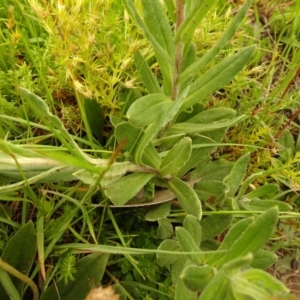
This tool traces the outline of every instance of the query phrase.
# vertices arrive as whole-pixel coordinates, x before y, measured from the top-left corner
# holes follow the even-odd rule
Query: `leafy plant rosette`
[[[113,206],[135,206],[156,204],[147,212],[146,219],[152,221],[159,220],[158,237],[164,239],[157,251],[157,263],[162,266],[171,266],[173,284],[175,288],[175,299],[268,299],[272,296],[287,294],[287,289],[279,282],[261,270],[272,264],[277,259],[273,253],[261,249],[272,235],[278,219],[278,210],[290,210],[289,206],[278,201],[261,199],[273,186],[263,187],[253,194],[244,195],[255,174],[243,181],[250,157],[247,153],[234,163],[221,160],[211,162],[211,152],[220,146],[227,129],[245,118],[232,109],[224,107],[205,109],[204,100],[233,79],[249,60],[254,50],[253,46],[241,49],[204,72],[207,66],[234,35],[242,21],[252,1],[247,0],[214,46],[202,58],[197,58],[193,36],[196,29],[216,2],[209,0],[165,1],[165,7],[157,0],[142,0],[142,18],[131,0],[121,0],[131,18],[142,32],[152,47],[159,67],[161,80],[156,77],[139,51],[134,54],[134,61],[147,93],[137,99],[129,92],[121,114],[110,117],[115,131],[110,140],[123,146],[123,154],[118,156],[119,148],[110,159],[93,159],[82,151],[57,117],[51,113],[45,101],[20,86],[19,91],[45,125],[69,152],[54,153],[43,149],[35,150],[1,141],[3,168],[0,175],[21,181],[0,187],[0,193],[6,193],[35,182],[80,180],[91,185],[90,195],[100,189]],[[177,199],[179,205],[184,211],[183,226],[176,227],[174,239],[173,227],[168,217],[173,199]],[[259,216],[236,220],[219,208],[224,208],[228,211],[236,210],[261,211]],[[213,238],[229,229],[221,244]],[[70,287],[62,286],[59,292],[67,297]],[[203,204],[210,210],[209,217],[203,218]],[[49,288],[41,298],[46,300],[51,293]],[[199,72],[204,73],[199,77],[195,77]],[[101,256],[99,260],[108,258]]]

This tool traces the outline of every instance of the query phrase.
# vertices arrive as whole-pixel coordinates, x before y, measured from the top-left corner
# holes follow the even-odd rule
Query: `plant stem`
[[[30,286],[33,292],[33,300],[38,300],[39,298],[39,293],[38,289],[36,285],[31,279],[14,268],[10,265],[5,262],[0,258],[0,268],[11,274],[20,280],[24,282],[29,286]]]

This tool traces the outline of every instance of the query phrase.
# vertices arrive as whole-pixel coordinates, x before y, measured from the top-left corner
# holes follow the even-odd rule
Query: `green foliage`
[[[1,297],[19,299],[32,292],[37,300],[36,278],[41,278],[39,285],[42,299],[84,299],[93,286],[110,285],[120,294],[121,299],[268,299],[287,295],[288,291],[284,285],[264,271],[278,260],[274,250],[287,245],[298,245],[290,231],[292,227],[284,218],[298,217],[298,207],[300,138],[296,132],[298,111],[295,91],[287,100],[286,93],[298,71],[300,58],[296,39],[299,35],[295,14],[288,10],[287,18],[294,26],[286,29],[277,11],[270,19],[271,33],[280,32],[278,40],[270,42],[262,37],[264,28],[257,29],[259,10],[257,4],[247,0],[232,13],[232,5],[225,1],[191,0],[92,1],[44,3],[34,0],[5,2],[8,11],[1,10],[0,101],[0,195],[2,203],[0,207]],[[255,26],[246,20],[250,5],[255,13]],[[268,68],[263,55],[267,53],[272,56]],[[289,236],[289,244],[284,242],[282,237]],[[299,11],[300,5],[294,5],[295,12]],[[279,41],[286,44],[282,50]],[[290,32],[293,40],[287,38]]]

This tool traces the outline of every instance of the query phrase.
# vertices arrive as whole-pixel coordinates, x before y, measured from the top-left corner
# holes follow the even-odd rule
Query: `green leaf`
[[[127,122],[122,122],[118,124],[117,123],[115,130],[115,135],[119,143],[125,139],[126,143],[123,147],[124,149],[128,151],[132,154],[137,144],[139,139],[142,134],[142,129],[134,127],[134,126]]]
[[[139,140],[139,138],[143,135],[142,130],[131,125],[130,123],[126,122],[122,122],[117,125],[115,129],[115,134],[118,141],[119,142],[125,140],[126,144],[124,145],[124,149],[128,151],[132,156],[138,144]],[[148,143],[142,157],[142,160],[144,163],[146,165],[159,169],[159,168],[161,164],[161,159],[156,150],[152,144],[153,143]]]
[[[245,197],[248,199],[256,198],[256,197],[260,198],[261,197],[270,198],[271,195],[276,193],[278,191],[279,187],[278,185],[274,184],[266,184],[261,186],[260,186],[254,190],[244,196]]]
[[[200,245],[202,230],[199,222],[195,216],[188,214],[185,218],[183,222],[183,226],[190,234],[193,238],[196,244],[196,245]]]
[[[202,251],[201,251],[199,247],[194,240],[193,236],[184,228],[182,227],[176,227],[175,230],[176,236],[180,245],[182,250],[185,252],[199,252],[199,254],[194,254],[188,255],[188,258],[193,262],[198,265],[202,265],[204,257],[204,255]]]
[[[278,208],[272,208],[257,217],[244,231],[243,234],[240,231],[240,236],[232,245],[228,251],[224,256],[219,264],[219,268],[220,267],[235,258],[241,257],[249,253],[255,254],[268,240],[271,236],[273,232],[277,222],[278,218]]]
[[[108,254],[98,253],[97,252],[88,255],[78,261],[75,265],[77,271],[74,276],[75,279],[65,284],[64,281],[60,281],[55,284],[51,285],[41,296],[40,300],[52,300],[83,299],[87,296],[93,286],[98,286],[103,275],[105,270],[109,255]]]
[[[223,159],[219,159],[221,160],[216,160],[208,163],[206,162],[198,164],[197,168],[193,171],[191,173],[192,178],[201,178],[201,181],[223,181],[224,178],[229,174],[231,169],[232,169],[234,163]]]
[[[250,199],[244,198],[240,200],[239,199],[239,203],[244,209],[252,211],[265,211],[270,208],[277,206],[280,212],[290,211],[294,208],[293,207],[287,203],[282,201],[272,200]]]
[[[175,300],[183,300],[181,299],[188,300],[196,300],[197,298],[197,293],[193,291],[192,291],[186,286],[181,278],[179,278],[176,285],[175,290]]]
[[[227,197],[233,197],[237,191],[246,173],[249,161],[250,161],[250,153],[246,153],[246,154],[239,158],[235,163],[229,175],[224,179],[224,183],[229,187],[229,192],[227,193]]]
[[[199,178],[207,180],[210,179],[218,180],[218,173],[221,172],[222,174],[228,169],[222,168],[215,168],[213,172],[206,172],[205,178],[201,175],[203,174],[202,170],[207,170],[208,167],[211,167],[211,163],[208,163],[211,159],[210,153],[215,150],[217,146],[208,146],[206,147],[193,149],[192,154],[190,159],[183,168],[179,170],[176,174],[177,177],[181,177],[189,171],[193,179],[194,178]],[[191,147],[196,147],[198,144],[202,146],[208,143],[210,144],[217,143],[221,142],[225,133],[227,129],[225,128],[222,128],[208,132],[202,134],[193,138],[193,146]],[[195,167],[196,165],[198,167],[194,171],[190,172],[191,169]],[[227,165],[230,163],[226,161]]]
[[[0,291],[1,291],[0,298],[2,300],[7,300],[9,296],[9,299],[17,300],[21,300],[22,299],[18,291],[12,281],[12,279],[8,273],[0,268],[0,284],[1,282]],[[6,291],[7,293],[4,292]]]
[[[202,228],[202,241],[207,240],[213,238],[222,233],[230,227],[232,220],[232,215],[225,214],[223,215],[211,215],[206,217],[201,220],[200,224]]]
[[[252,263],[251,261],[251,266],[252,268],[256,268],[264,270],[271,266],[278,260],[278,256],[275,253],[261,249],[260,249],[255,253]]]
[[[142,0],[144,20],[147,27],[149,31],[155,39],[158,44],[163,47],[163,48],[169,55],[172,59],[174,57],[175,49],[174,45],[172,32],[168,21],[162,7],[160,1],[156,0]]]
[[[215,271],[213,267],[208,265],[200,266],[190,265],[185,268],[180,276],[186,286],[192,291],[202,291],[207,286],[209,282],[213,279]]]
[[[161,218],[163,219],[159,219],[158,222],[159,225],[157,231],[157,237],[160,239],[167,239],[172,237],[174,233],[173,226],[170,220],[166,218]]]
[[[230,286],[231,284],[224,270],[220,270],[209,283],[201,294],[201,296],[197,299],[200,300],[209,300],[207,299],[222,300],[227,299],[227,297],[226,297],[229,292],[231,288]]]
[[[224,107],[219,107],[217,108],[213,108],[202,111],[192,116],[184,122],[193,123],[207,124],[230,120],[234,118],[236,115],[236,111],[232,109]]]
[[[179,255],[170,254],[166,253],[157,253],[156,256],[158,265],[161,266],[168,266],[172,264],[178,259]],[[157,250],[161,250],[166,251],[175,252],[181,251],[181,248],[179,242],[174,240],[169,239],[165,239],[160,245]]]
[[[196,29],[201,21],[213,5],[215,1],[213,0],[195,0],[193,5],[187,14],[187,15],[182,23],[179,28],[174,37],[174,40],[176,44],[183,42],[185,43],[189,41],[193,36]]]
[[[190,86],[190,90],[188,95],[180,110],[183,111],[204,99],[208,96],[216,91],[225,85],[232,80],[237,73],[243,69],[243,68],[250,59],[254,50],[254,45],[249,47],[245,48],[223,60],[218,64],[210,69],[202,76],[198,79]]]
[[[127,11],[130,16],[135,22],[143,31],[145,35],[145,36],[151,44],[155,51],[165,58],[165,60],[169,63],[167,64],[173,65],[174,63],[172,59],[166,50],[158,43],[156,39],[153,35],[149,30],[145,24],[135,8],[134,3],[130,0],[122,0],[122,2]]]
[[[200,220],[202,216],[202,212],[201,203],[197,196],[197,195],[193,189],[185,182],[176,177],[173,177],[172,179],[167,182],[170,189],[176,196],[179,203],[186,212],[190,214],[195,216],[198,220]]]
[[[177,260],[172,264],[171,272],[172,278],[172,283],[175,288],[177,284],[180,279],[180,276],[183,270],[187,265],[187,264],[191,263],[188,258],[187,256],[179,256]]]
[[[92,133],[102,145],[103,142],[103,130],[104,116],[101,105],[97,101],[96,99],[85,99],[84,102],[84,108],[86,116],[87,121]]]
[[[37,247],[37,238],[33,223],[32,221],[29,221],[20,228],[10,239],[6,245],[2,253],[1,259],[8,264],[20,272],[27,276],[32,267],[33,263],[35,259]],[[24,282],[9,274],[12,282],[20,294],[23,290]],[[0,289],[0,299],[6,299],[6,294],[1,284]]]
[[[142,128],[150,124],[155,122],[160,119],[165,117],[168,113],[169,110],[173,107],[174,103],[169,97],[164,94],[158,94],[151,94],[140,98],[133,103],[127,112],[127,116],[130,123],[135,127]]]
[[[162,177],[166,176],[167,175],[175,173],[177,171],[186,164],[190,157],[192,149],[192,142],[190,138],[189,137],[185,137],[179,142],[171,148],[171,149],[164,158],[160,167],[160,173]]]
[[[230,228],[218,250],[227,250],[231,248],[231,247],[236,241],[242,235],[249,225],[253,223],[255,219],[251,218],[245,218],[239,221],[232,226]],[[222,253],[214,253],[207,261],[207,263],[214,266],[217,265],[222,258],[226,254]]]
[[[145,220],[148,221],[156,221],[160,219],[165,218],[169,215],[171,208],[171,201],[163,203],[150,207],[145,215]]]
[[[184,51],[184,58],[182,63],[181,72],[187,68],[195,62],[197,57],[197,51],[196,46],[194,42],[191,42],[189,49],[186,48],[188,47],[186,44]],[[185,88],[191,84],[196,72],[192,73],[190,73],[186,80],[181,82],[180,87],[180,91],[184,90]]]
[[[157,80],[144,58],[138,50],[134,54],[134,61],[138,71],[138,73],[142,80],[144,85],[150,94],[159,93],[161,93],[161,89]]]
[[[270,291],[273,296],[278,295],[281,293],[279,292],[287,293],[289,292],[288,288],[281,282],[268,273],[258,269],[249,269],[251,270],[247,270],[240,274],[240,276],[250,282],[254,283],[262,288]]]
[[[105,190],[105,194],[110,200],[114,205],[123,205],[131,199],[135,197],[138,193],[151,178],[154,177],[154,174],[148,173],[137,173],[139,172],[122,177],[116,181],[108,185]]]
[[[243,119],[244,119],[245,115],[242,115],[237,117],[230,120],[226,120],[212,123],[205,124],[193,123],[176,123],[172,125],[166,130],[165,131],[166,134],[178,134],[180,133],[193,134],[210,131],[217,129],[226,127],[231,126],[239,122]]]
[[[193,64],[182,72],[180,76],[180,82],[184,81],[189,77],[196,72],[200,70],[208,64],[217,54],[230,40],[234,35],[243,20],[252,1],[250,0],[246,0],[245,4],[241,8],[235,16],[231,23],[228,27],[223,33],[221,37],[213,47],[208,51],[199,59]]]
[[[147,146],[164,126],[170,122],[177,113],[179,110],[185,97],[189,90],[189,88],[188,88],[182,92],[175,101],[172,101],[173,103],[172,107],[168,110],[163,112],[163,113],[157,121],[148,125],[144,131],[144,134],[138,144],[138,146],[135,152],[135,160],[137,164],[142,164],[142,157],[145,150]]]
[[[202,202],[207,202],[207,205],[212,204],[218,204],[222,203],[225,199],[225,196],[228,191],[228,186],[222,182],[220,181],[203,181],[201,180],[194,185],[194,189],[196,193],[201,201]]]

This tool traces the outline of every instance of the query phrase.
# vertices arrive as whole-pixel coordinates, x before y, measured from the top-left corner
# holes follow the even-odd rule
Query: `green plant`
[[[42,20],[43,26],[58,30],[60,35],[50,33],[48,42],[58,49],[59,59],[54,62],[49,55],[46,61],[58,71],[47,84],[45,74],[40,74],[44,81],[31,90],[30,73],[25,84],[20,83],[13,94],[19,96],[32,113],[24,119],[18,115],[1,117],[17,132],[26,129],[28,137],[14,141],[7,138],[0,141],[1,182],[0,193],[2,201],[20,201],[22,205],[22,224],[29,218],[29,207],[33,207],[36,214],[35,227],[31,231],[34,247],[28,253],[33,257],[37,253],[39,262],[30,275],[33,279],[39,271],[43,279],[41,299],[85,297],[90,289],[101,282],[111,283],[103,274],[107,264],[106,276],[111,280],[122,299],[135,299],[163,297],[197,299],[250,299],[266,299],[287,294],[287,288],[262,270],[274,263],[277,258],[267,242],[272,238],[279,216],[294,216],[288,212],[293,208],[278,197],[280,186],[272,182],[251,190],[256,178],[271,176],[277,180],[276,174],[298,164],[296,149],[290,135],[280,140],[283,149],[279,160],[273,160],[273,170],[257,170],[249,174],[252,161],[249,150],[256,149],[267,152],[266,144],[249,144],[246,136],[242,143],[222,142],[229,127],[231,136],[238,124],[246,128],[252,126],[249,117],[233,109],[235,102],[219,103],[212,108],[211,95],[219,93],[221,88],[235,79],[238,73],[257,56],[253,46],[243,47],[231,56],[227,44],[234,37],[251,4],[250,0],[245,2],[214,46],[198,58],[195,38],[199,24],[204,24],[206,17],[217,1],[165,0],[165,6],[158,0],[142,0],[140,5],[129,0],[122,0],[123,6],[115,3],[117,12],[126,10],[136,27],[126,18],[125,34],[129,27],[134,36],[144,35],[148,42],[133,43],[129,56],[134,52],[133,59],[140,82],[134,90],[129,83],[115,90],[115,85],[124,74],[122,70],[114,70],[105,75],[114,77],[108,84],[95,77],[98,73],[94,66],[95,52],[87,47],[76,50],[77,57],[72,57],[72,45],[82,37],[87,38],[90,27],[80,27],[77,32],[65,25],[63,33],[59,31],[61,24],[74,24],[81,10],[91,13],[91,6],[84,2],[69,11],[59,5],[52,7],[57,15],[57,24],[50,13]],[[56,111],[52,94],[66,89],[76,98],[84,125],[79,125],[80,133],[87,132],[87,137],[76,132]],[[150,206],[144,220],[153,222],[145,237],[145,246],[141,241],[142,233],[132,233],[136,219],[142,219],[134,207]],[[23,283],[9,278],[4,267],[2,287],[17,299],[24,295]],[[234,154],[234,161],[225,160],[226,156],[214,160],[212,153],[225,146],[245,147],[243,155]],[[4,205],[1,221],[18,230],[19,224],[11,219],[9,208]],[[104,116],[108,111],[110,116],[111,133],[107,139],[103,134]],[[111,208],[131,208],[137,216],[128,219]],[[255,130],[253,141],[271,132],[268,126]],[[40,18],[42,9],[37,1],[30,1],[31,6]],[[55,259],[54,270],[47,274],[45,263]],[[33,51],[50,53],[50,48],[39,46]],[[67,71],[70,77],[65,85],[60,85]],[[20,263],[11,263],[12,267],[21,272]],[[152,237],[155,228],[160,244]],[[95,26],[95,15],[91,15],[91,26]],[[116,96],[119,101],[115,108],[112,98]],[[4,247],[2,259],[6,264],[6,251]],[[100,90],[95,89],[98,81],[102,84]],[[41,98],[43,91],[47,94],[46,101]],[[32,134],[36,130],[42,131],[43,135]],[[162,286],[161,280],[174,287]],[[95,2],[93,7],[99,9],[100,2]],[[110,99],[103,102],[108,90]],[[94,252],[82,258],[79,254]],[[13,235],[5,247],[15,240]],[[123,59],[130,65],[130,56]],[[156,264],[149,271],[145,266]],[[157,275],[163,270],[167,276]],[[36,38],[43,33],[33,33]],[[86,63],[82,70],[80,61]],[[116,265],[119,271],[111,271]],[[149,283],[141,283],[146,277]],[[2,137],[6,129],[2,126]],[[24,280],[30,287],[32,282]],[[83,21],[88,22],[84,13]],[[22,74],[28,71],[25,67]]]

